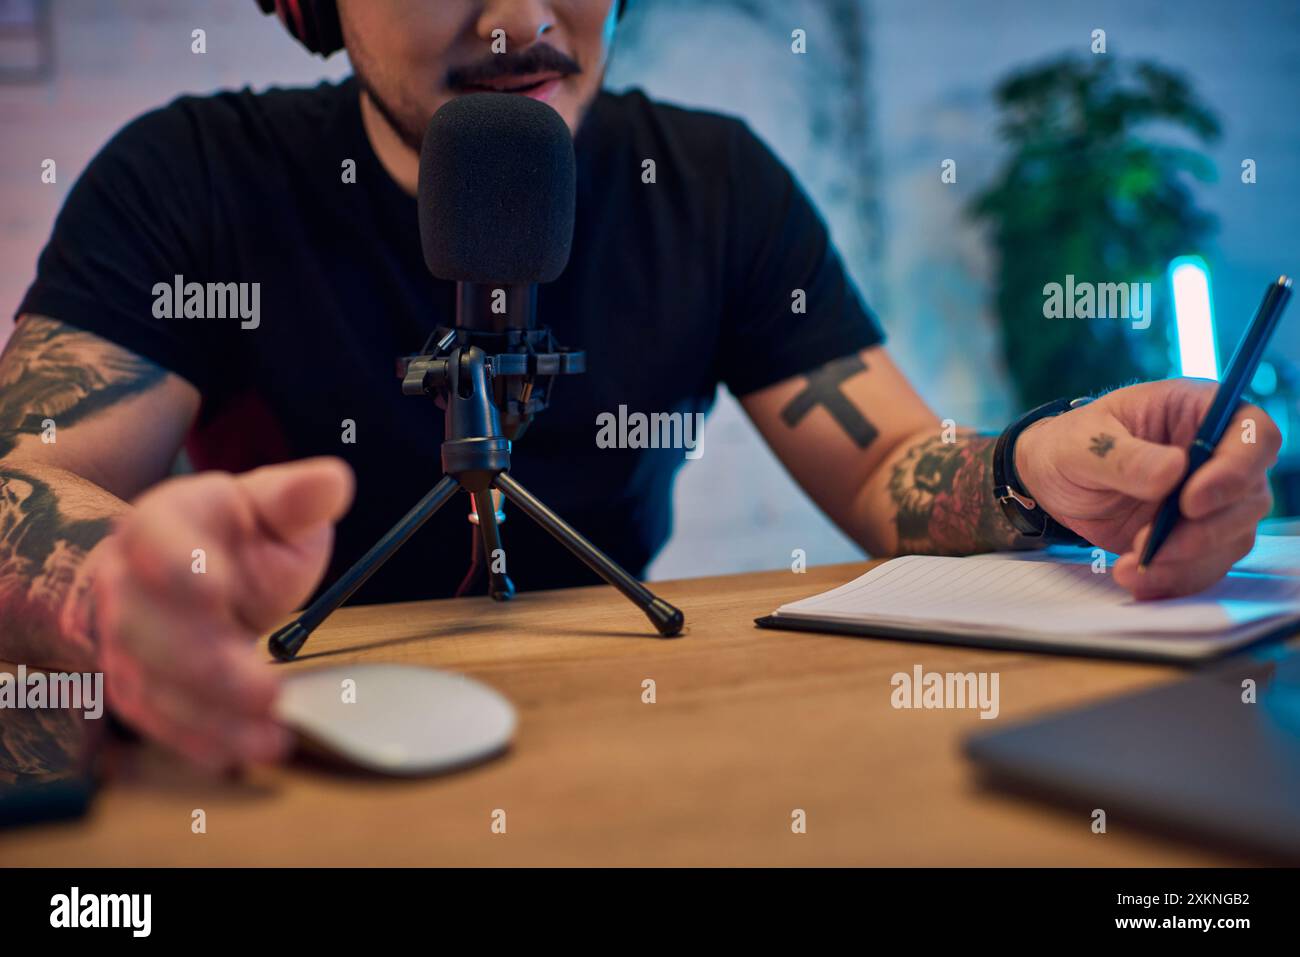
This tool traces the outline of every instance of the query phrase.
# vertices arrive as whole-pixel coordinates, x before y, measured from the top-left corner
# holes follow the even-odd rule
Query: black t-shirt
[[[420,350],[430,330],[454,320],[454,284],[432,279],[421,258],[416,202],[385,173],[363,132],[356,79],[311,88],[184,97],[127,125],[96,157],[67,198],[20,312],[46,315],[110,339],[194,383],[204,404],[186,445],[195,467],[233,470],[319,454],[341,455],[356,470],[358,498],[339,528],[327,583],[349,566],[439,479],[443,415],[430,398],[402,396],[394,360]],[[562,277],[538,290],[538,317],[565,346],[587,350],[587,373],[557,379],[551,403],[514,447],[511,474],[631,572],[639,576],[670,534],[672,484],[685,450],[597,447],[598,415],[609,412],[707,412],[720,382],[741,396],[880,341],[882,333],[852,287],[811,203],[782,164],[738,120],[653,103],[639,92],[599,95],[576,136],[578,191],[573,253]],[[393,601],[450,595],[469,565],[468,496],[457,496],[357,594],[355,601]],[[519,511],[508,507],[503,532],[509,574],[521,590],[593,583],[595,576]],[[239,318],[155,318],[156,286],[180,275],[186,283],[259,283],[260,325],[247,329]],[[655,160],[655,182],[642,181],[645,159]],[[792,310],[796,288],[806,292],[806,311]],[[355,183],[343,174],[348,160],[355,161]]]

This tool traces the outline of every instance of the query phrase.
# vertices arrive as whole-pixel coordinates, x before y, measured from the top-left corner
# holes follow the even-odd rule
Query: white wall
[[[608,81],[611,87],[640,86],[662,100],[741,115],[797,174],[826,219],[842,256],[869,302],[873,302],[881,273],[875,143],[870,134],[866,11],[857,0],[777,0],[700,3],[689,0],[652,0],[634,5],[622,29]],[[793,549],[802,549],[810,565],[861,558],[863,552],[834,527],[802,493],[751,426],[737,402],[723,389],[704,432],[704,456],[687,464],[678,478],[674,536],[649,572],[656,579],[789,566]],[[803,29],[807,53],[793,53],[791,33]]]

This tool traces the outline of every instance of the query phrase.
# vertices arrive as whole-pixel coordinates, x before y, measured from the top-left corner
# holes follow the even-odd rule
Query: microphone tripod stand
[[[489,592],[497,601],[511,598],[515,586],[494,561],[502,546],[491,489],[496,489],[638,607],[664,638],[679,635],[685,619],[681,611],[654,594],[575,530],[509,475],[511,441],[502,434],[499,412],[493,399],[493,362],[508,362],[508,357],[491,357],[473,343],[451,347],[457,341],[454,329],[439,341],[433,353],[410,360],[403,383],[404,393],[434,395],[445,405],[445,439],[440,447],[444,477],[349,570],[307,607],[297,619],[273,634],[268,641],[269,650],[279,660],[292,660],[316,628],[353,593],[461,488],[473,497],[490,577]]]

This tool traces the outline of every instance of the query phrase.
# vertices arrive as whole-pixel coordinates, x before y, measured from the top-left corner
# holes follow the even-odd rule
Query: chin
[[[576,133],[582,114],[582,109],[576,101],[563,101],[549,103],[559,113],[572,133]]]

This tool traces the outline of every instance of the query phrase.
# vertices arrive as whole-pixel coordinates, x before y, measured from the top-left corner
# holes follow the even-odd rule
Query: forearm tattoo
[[[122,400],[147,390],[162,380],[166,371],[99,337],[36,315],[23,318],[0,358],[0,649],[6,656],[36,664],[59,653],[50,643],[57,636],[58,617],[86,554],[111,531],[112,518],[71,519],[60,509],[60,488],[22,464],[3,460],[16,448],[22,436],[44,434],[48,419],[60,431]]]
[[[47,786],[61,780],[77,778],[86,764],[89,728],[83,716],[74,710],[59,708],[6,709],[0,713],[0,784],[11,786],[29,783]]]
[[[809,412],[818,405],[823,406],[837,423],[859,448],[866,449],[878,436],[878,430],[861,413],[841,390],[841,384],[856,375],[867,370],[867,365],[858,354],[834,360],[806,377],[807,386],[782,409],[781,416],[786,425],[792,428],[798,425]]]
[[[84,557],[111,530],[112,521],[109,517],[74,520],[61,514],[56,496],[48,484],[18,469],[0,463],[0,608],[10,609],[33,603],[54,610],[61,608]]]
[[[993,495],[992,461],[995,436],[960,435],[950,442],[937,435],[914,445],[894,467],[889,484],[890,496],[896,507],[897,553],[961,555],[994,550],[1027,547],[1032,543],[1017,533]]]
[[[120,401],[143,392],[162,381],[166,370],[101,338],[44,317],[28,316],[19,323],[0,360],[0,458],[12,452],[22,434],[41,435],[46,418],[53,421],[59,429],[76,423]]]

